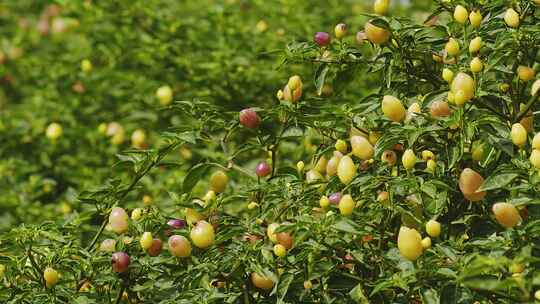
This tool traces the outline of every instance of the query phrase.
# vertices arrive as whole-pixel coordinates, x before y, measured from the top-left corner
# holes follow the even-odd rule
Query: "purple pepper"
[[[332,193],[329,197],[330,204],[331,203],[337,205],[338,205],[340,200],[341,200],[341,192],[335,192],[337,193]]]
[[[322,47],[326,46],[330,44],[331,38],[329,34],[325,32],[317,32],[314,36],[314,41],[318,46]]]
[[[172,219],[167,222],[167,223],[171,228],[176,229],[180,229],[184,227],[185,227],[185,221],[180,219]]]
[[[256,166],[256,175],[259,177],[264,177],[268,176],[271,172],[271,168],[267,163],[263,161]]]

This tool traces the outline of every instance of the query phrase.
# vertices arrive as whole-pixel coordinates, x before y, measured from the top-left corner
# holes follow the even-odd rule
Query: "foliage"
[[[200,42],[186,25],[186,37],[159,36],[162,23],[139,20],[137,32],[112,17],[119,25],[98,24],[96,15],[113,14],[116,4],[125,9],[130,21],[141,8],[151,16],[159,2],[100,4],[76,17],[85,26],[93,25],[97,42],[102,32],[120,28],[119,34],[106,36],[149,43],[126,49],[142,62],[135,64],[121,52],[96,46],[88,49],[103,73],[76,76],[90,79],[87,87],[117,87],[118,82],[131,84],[126,88],[110,91],[112,100],[133,99],[124,110],[102,107],[107,103],[82,108],[93,96],[73,97],[74,104],[57,117],[70,121],[88,109],[89,125],[124,118],[135,126],[149,114],[147,129],[163,130],[159,142],[118,153],[114,177],[95,190],[77,193],[76,201],[82,206],[64,217],[38,225],[23,224],[0,236],[0,263],[6,266],[0,298],[5,303],[130,303],[531,303],[540,284],[539,255],[538,162],[533,157],[540,145],[534,133],[539,81],[524,79],[522,66],[538,71],[540,32],[540,8],[532,1],[517,1],[511,5],[520,15],[519,27],[510,27],[503,17],[510,4],[500,0],[488,2],[472,1],[439,1],[425,23],[397,16],[365,15],[365,20],[392,33],[388,43],[356,42],[352,35],[322,47],[306,38],[288,43],[280,66],[288,72],[302,74],[304,83],[282,81],[284,70],[263,76],[267,60],[248,68],[252,72],[224,73],[238,68],[212,62],[202,67],[191,62],[204,62],[212,51],[198,54],[205,60],[165,56],[158,49],[181,50],[178,44],[160,41],[179,41],[201,50]],[[172,233],[193,240],[194,224],[203,218],[214,226],[215,244],[205,249],[193,246],[190,257],[178,258],[165,249],[156,257],[141,248],[139,238],[146,231],[165,242]],[[185,83],[186,97],[155,114],[154,88],[163,83],[181,83]],[[57,174],[70,174],[60,160],[70,148],[88,152],[83,144],[74,146],[63,136],[46,150],[37,150],[30,139],[28,154],[59,155],[53,163]],[[114,250],[129,253],[131,263],[127,272],[115,273],[111,267],[111,253],[98,246],[106,238],[118,240]],[[237,108],[228,103],[249,98],[261,121],[257,128],[239,121]],[[126,207],[132,214],[127,232],[115,233],[109,215],[114,206]],[[107,151],[89,154],[88,173],[71,178],[75,181],[96,175],[97,182],[103,179],[99,156],[111,164]],[[180,60],[201,79],[189,81],[185,74],[151,84],[147,80],[170,76],[162,71],[179,63],[166,60]],[[454,12],[458,3],[485,16],[479,27],[460,23]],[[467,73],[474,83],[470,100],[461,100],[469,86],[455,83]],[[349,215],[343,201],[327,204],[336,192],[355,201]],[[25,88],[25,93],[37,100],[36,110],[44,105],[42,90]],[[265,160],[272,168],[268,177],[255,175],[255,166]],[[42,273],[50,266],[61,274],[54,287]],[[446,46],[450,37],[459,42],[461,51],[453,57]],[[478,56],[484,64],[482,72],[470,73],[470,61]],[[425,231],[429,219],[441,223],[442,234]],[[243,32],[230,30],[231,40],[241,45],[253,35],[238,37]],[[469,42],[476,37],[482,37],[481,51],[468,52]],[[303,90],[300,102],[287,101],[287,91]],[[182,161],[177,150],[190,146],[193,156]],[[285,257],[274,255],[274,242],[288,248]],[[91,136],[101,149],[118,149],[96,139],[100,136],[96,130]],[[149,192],[140,216],[133,203]],[[252,279],[254,274],[267,279],[268,291]],[[444,67],[453,71],[454,82],[442,78]],[[205,87],[212,92],[211,102],[200,101]],[[239,58],[220,47],[217,56]],[[18,152],[19,142],[9,137],[12,153]],[[308,7],[282,1],[290,10]],[[306,81],[308,68],[313,68],[313,83]],[[108,119],[96,114],[102,111],[118,115]],[[82,134],[66,127],[66,137]],[[53,81],[75,76],[67,71]],[[46,124],[44,120],[34,133],[42,134]],[[148,68],[148,74],[139,74],[145,61]],[[225,171],[229,181],[214,173]],[[337,145],[336,140],[344,140],[348,148]],[[420,237],[431,235],[428,246]],[[116,64],[134,67],[115,70]],[[110,46],[134,45],[120,41]],[[41,161],[30,172],[48,164]],[[171,224],[170,219],[181,219],[180,224]],[[238,19],[224,19],[234,26]],[[175,9],[163,13],[175,17]],[[39,83],[36,77],[23,83]],[[225,86],[219,78],[228,76]],[[6,186],[19,184],[13,179]],[[223,42],[221,34],[213,40]],[[353,165],[343,162],[351,157]]]
[[[22,222],[31,222],[38,216],[43,219],[53,219],[64,213],[83,208],[77,201],[78,192],[103,184],[107,178],[120,176],[125,172],[109,170],[116,160],[114,155],[130,146],[130,136],[136,130],[144,130],[147,145],[159,145],[159,133],[173,128],[186,127],[180,117],[159,104],[154,92],[161,86],[170,85],[175,100],[203,99],[221,106],[228,111],[236,111],[247,105],[267,104],[279,83],[291,69],[299,73],[305,69],[301,66],[280,66],[276,59],[287,42],[297,37],[303,39],[323,22],[330,25],[338,18],[352,22],[351,7],[357,14],[369,7],[350,2],[332,1],[314,6],[310,2],[284,1],[185,1],[181,3],[167,0],[139,1],[57,1],[56,5],[48,1],[21,0],[0,2],[0,15],[2,39],[0,46],[0,74],[3,78],[0,88],[0,131],[3,143],[0,149],[0,231]],[[183,163],[179,169],[166,174],[153,175],[141,192],[163,200],[160,189],[168,188],[185,173],[188,168],[213,151],[213,147],[186,146],[175,160]],[[63,128],[63,135],[53,143],[43,136],[49,123],[59,123]],[[111,122],[119,122],[124,134],[113,139],[102,130]],[[332,11],[335,15],[321,18],[325,11]],[[90,69],[83,71],[84,61],[90,64]]]

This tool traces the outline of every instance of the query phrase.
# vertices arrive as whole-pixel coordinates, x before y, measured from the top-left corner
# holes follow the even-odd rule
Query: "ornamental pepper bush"
[[[392,15],[393,1],[376,1],[364,24],[347,24],[340,20],[288,45],[283,53],[282,67],[301,66],[308,72],[285,75],[264,94],[266,101],[233,111],[217,103],[198,100],[165,100],[169,111],[180,123],[161,135],[160,145],[135,147],[120,154],[114,170],[124,172],[95,189],[79,192],[77,200],[88,207],[59,220],[21,225],[2,235],[0,249],[2,284],[0,299],[7,303],[468,303],[530,303],[540,300],[540,229],[538,192],[540,181],[540,135],[535,134],[539,94],[540,7],[538,1],[439,1],[424,22]],[[205,151],[179,179],[164,188],[163,204],[156,203],[152,197],[139,195],[140,185],[151,186],[150,176],[183,168],[174,155],[187,144]],[[360,89],[365,74],[377,80],[372,92],[361,97],[350,92]],[[53,125],[46,136],[56,140],[64,130]],[[128,203],[139,200],[137,209]],[[327,95],[330,85],[336,94]]]

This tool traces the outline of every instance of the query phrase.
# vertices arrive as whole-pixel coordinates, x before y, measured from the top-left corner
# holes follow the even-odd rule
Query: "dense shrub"
[[[37,216],[51,219],[81,208],[76,199],[79,191],[100,185],[110,176],[120,176],[122,172],[111,173],[110,168],[116,160],[114,154],[129,147],[132,133],[137,130],[144,131],[143,141],[152,148],[159,142],[159,132],[184,125],[178,116],[160,106],[155,94],[159,87],[170,86],[173,100],[203,99],[231,111],[237,111],[245,106],[268,104],[278,83],[292,70],[301,73],[303,66],[279,65],[281,52],[287,42],[297,38],[303,40],[324,22],[329,26],[337,19],[352,21],[351,6],[358,13],[369,6],[332,1],[314,6],[310,2],[226,1],[88,1],[57,1],[56,5],[47,1],[21,0],[0,3],[0,16],[2,40],[0,47],[0,73],[2,80],[0,87],[0,132],[3,144],[0,150],[0,230],[21,222],[31,222]],[[183,155],[194,158],[172,174],[152,175],[152,187],[144,190],[155,197],[161,189],[171,186],[167,180],[181,178],[187,169],[207,153],[187,145]],[[62,136],[53,142],[44,135],[50,123],[58,123],[62,128]],[[121,123],[110,127],[108,137],[105,125],[113,122]],[[353,93],[366,94],[368,88]],[[333,16],[322,13],[332,10]]]
[[[0,299],[8,303],[121,303],[486,303],[529,303],[540,299],[538,192],[540,160],[540,136],[534,133],[540,82],[537,78],[540,9],[535,1],[439,2],[425,22],[390,16],[393,8],[383,0],[374,1],[377,15],[366,14],[363,27],[353,22],[311,30],[304,38],[288,43],[281,65],[292,72],[288,80],[277,72],[264,80],[272,81],[250,91],[254,98],[235,109],[224,103],[224,94],[209,102],[200,100],[196,90],[163,109],[153,123],[153,128],[172,126],[148,148],[136,135],[133,149],[119,153],[112,178],[97,189],[78,193],[77,200],[83,207],[63,218],[37,225],[22,225],[2,235],[0,262],[5,288],[0,291]],[[48,141],[63,143],[57,126],[47,130]],[[181,161],[177,150],[188,146],[192,148],[191,161]],[[160,81],[139,94],[150,94]],[[118,37],[129,37],[131,30]],[[300,62],[305,68],[292,67]]]

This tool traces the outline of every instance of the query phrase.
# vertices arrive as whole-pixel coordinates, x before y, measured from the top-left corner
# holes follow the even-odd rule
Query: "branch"
[[[153,168],[160,163],[163,158],[167,155],[169,151],[180,145],[182,143],[179,141],[175,141],[159,151],[158,157],[151,162],[143,171],[137,174],[126,190],[124,190],[117,200],[118,204],[130,193],[141,179]],[[101,227],[94,237],[92,241],[86,249],[88,251],[92,250],[92,249],[103,232],[108,220],[106,216],[101,225]]]
[[[522,118],[524,118],[534,103],[539,99],[540,95],[540,94],[535,95],[537,96],[532,96],[529,101],[525,106],[518,114],[516,118],[515,122],[519,122]]]
[[[121,302],[122,296],[125,289],[124,283],[123,285],[122,283],[116,299],[115,303],[118,304]]]
[[[42,283],[45,288],[46,286],[45,281],[43,275],[43,271],[36,262],[32,254],[32,250],[30,247],[27,251],[27,254],[29,258],[31,264],[35,272],[36,272],[37,278]]]
[[[506,120],[510,120],[511,119],[487,103],[484,103],[482,98],[475,98],[473,102],[473,104],[475,100],[478,105],[482,105],[483,108],[487,109],[494,114]]]

